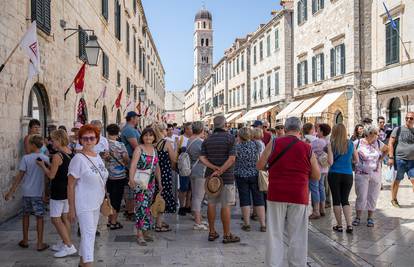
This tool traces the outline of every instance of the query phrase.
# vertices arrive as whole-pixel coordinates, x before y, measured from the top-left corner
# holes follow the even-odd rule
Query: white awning
[[[237,112],[231,113],[229,117],[227,119],[226,117],[226,122],[230,123],[231,122],[242,114],[242,112],[241,111]]]
[[[290,113],[291,112],[303,102],[303,100],[300,100],[292,102],[280,112],[276,115],[276,120],[280,120],[284,119],[288,117]]]
[[[344,92],[335,92],[333,93],[329,93],[324,95],[317,103],[304,113],[304,117],[321,117],[324,111],[329,108],[329,106],[333,104],[343,93]]]
[[[233,113],[229,113],[224,115],[226,119],[226,120],[231,116],[232,116]]]
[[[238,123],[243,123],[256,120],[258,116],[268,111],[276,106],[277,105],[272,105],[270,106],[253,109],[247,112],[244,116],[237,120],[235,121]]]
[[[289,117],[298,117],[300,118],[304,112],[308,109],[317,101],[319,97],[316,97],[308,99],[305,100],[298,106],[289,114]]]

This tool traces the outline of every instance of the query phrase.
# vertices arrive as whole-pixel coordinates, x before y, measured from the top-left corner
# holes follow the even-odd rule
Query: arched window
[[[338,111],[337,110],[335,117],[335,124],[343,123],[344,120],[342,112]]]
[[[209,46],[209,39],[206,39],[206,46]]]
[[[41,85],[35,84],[32,88],[29,95],[28,102],[27,116],[31,118],[37,119],[41,122],[42,132],[44,134],[46,133],[47,121],[47,120],[49,113],[49,105],[48,98],[45,91],[42,87]]]
[[[203,28],[206,29],[206,22],[204,20],[203,24]]]
[[[389,122],[390,122],[392,126],[397,126],[401,125],[401,110],[400,112],[401,104],[400,99],[397,97],[393,98],[392,98],[389,105]]]
[[[201,46],[204,46],[204,38],[202,38],[201,41]]]

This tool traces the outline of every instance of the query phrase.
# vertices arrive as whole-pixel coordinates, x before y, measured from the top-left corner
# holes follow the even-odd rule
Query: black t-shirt
[[[57,152],[62,159],[62,163],[58,168],[57,172],[54,179],[52,179],[51,184],[51,199],[56,200],[63,200],[67,199],[68,170],[69,164],[74,155],[75,154],[66,154],[61,152]]]

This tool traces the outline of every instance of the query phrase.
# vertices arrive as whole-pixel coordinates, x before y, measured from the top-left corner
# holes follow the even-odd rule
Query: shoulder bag
[[[153,153],[151,167],[148,169],[138,169],[137,167],[134,177],[134,181],[141,189],[146,190],[148,189],[148,185],[151,177],[152,169],[155,161],[156,153],[154,148]],[[141,150],[141,154],[143,152],[142,148]]]
[[[88,160],[97,170],[101,178],[101,183],[105,192],[105,197],[101,205],[100,210],[101,214],[106,217],[107,217],[114,214],[114,210],[110,202],[109,194],[106,192],[103,175],[101,173],[95,164],[82,152],[80,152],[84,157],[88,159]]]
[[[259,191],[263,192],[267,192],[268,190],[268,186],[269,182],[268,175],[269,177],[268,171],[259,170],[258,173],[258,183]],[[256,147],[258,151],[257,150],[258,159],[259,161],[260,155],[260,148],[257,142],[255,142]]]

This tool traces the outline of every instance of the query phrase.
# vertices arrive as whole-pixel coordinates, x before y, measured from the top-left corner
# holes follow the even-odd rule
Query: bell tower
[[[203,7],[203,9],[198,12],[195,17],[194,25],[195,27],[193,44],[194,46],[194,80],[193,84],[197,85],[201,84],[204,78],[208,76],[212,73],[213,65],[213,38],[212,17],[211,13]]]

